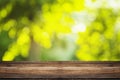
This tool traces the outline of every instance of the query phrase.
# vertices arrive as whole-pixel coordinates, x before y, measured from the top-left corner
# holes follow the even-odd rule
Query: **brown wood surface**
[[[120,62],[79,62],[75,61],[73,62],[0,62],[0,78],[77,78],[75,79],[80,78],[120,78]]]

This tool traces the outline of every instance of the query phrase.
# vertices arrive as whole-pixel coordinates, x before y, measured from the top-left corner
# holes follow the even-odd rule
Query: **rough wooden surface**
[[[76,62],[1,62],[0,65],[0,78],[47,78],[45,79],[50,78],[58,78],[56,79],[63,78],[72,78],[70,79],[77,78],[75,79],[80,78],[120,78],[120,62],[78,62],[74,61]]]

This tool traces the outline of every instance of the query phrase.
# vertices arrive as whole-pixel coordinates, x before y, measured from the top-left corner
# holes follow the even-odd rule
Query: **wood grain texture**
[[[47,78],[45,79],[50,78],[77,78],[75,79],[80,78],[120,78],[120,62],[79,62],[75,61],[73,62],[1,62],[0,65],[0,78]]]

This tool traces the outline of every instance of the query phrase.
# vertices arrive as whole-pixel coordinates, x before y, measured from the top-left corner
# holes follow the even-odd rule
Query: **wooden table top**
[[[0,78],[47,78],[45,79],[50,78],[72,78],[70,79],[75,78],[98,78],[96,79],[101,78],[120,78],[120,63],[119,61],[113,62],[115,61],[107,62],[108,61],[100,62],[87,62],[71,61],[66,61],[62,62],[0,62]]]

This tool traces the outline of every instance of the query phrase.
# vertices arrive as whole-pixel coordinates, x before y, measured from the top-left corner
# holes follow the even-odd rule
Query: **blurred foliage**
[[[119,60],[120,58],[120,48],[119,44],[120,46],[119,36],[118,38],[120,30],[119,29],[117,30],[115,29],[116,21],[119,15],[119,14],[114,13],[111,9],[105,9],[101,8],[97,11],[96,15],[97,13],[98,15],[95,19],[87,28],[86,32],[80,33],[79,34],[80,37],[79,38],[77,42],[80,46],[80,50],[78,50],[77,54],[78,58],[80,58],[82,60]]]
[[[94,20],[92,21],[91,22],[86,29],[86,31],[81,33],[80,31],[79,35],[79,39],[77,40],[77,44],[81,45],[80,46],[80,48],[77,52],[76,56],[81,60],[86,60],[90,61],[88,60],[99,61],[115,61],[120,60],[120,43],[119,39],[120,35],[119,36],[120,32],[120,28],[119,23],[120,23],[119,18],[120,18],[119,14],[119,10],[120,10],[116,0],[116,3],[112,3],[113,2],[115,1],[112,0],[111,1],[112,6],[109,5],[109,7],[107,6],[107,2],[104,1],[102,5],[103,6],[98,7],[96,11],[96,9],[91,9],[92,13],[94,12],[95,16]],[[113,5],[116,5],[117,10],[116,11]]]
[[[97,61],[108,60],[120,60],[119,55],[120,57],[120,25],[119,6],[116,9],[113,5],[118,5],[119,5],[120,1],[118,3],[117,0],[112,0],[108,3],[104,0],[0,0],[0,61],[22,61],[20,60],[27,61],[50,61],[50,60],[54,61],[79,60],[93,60]]]

